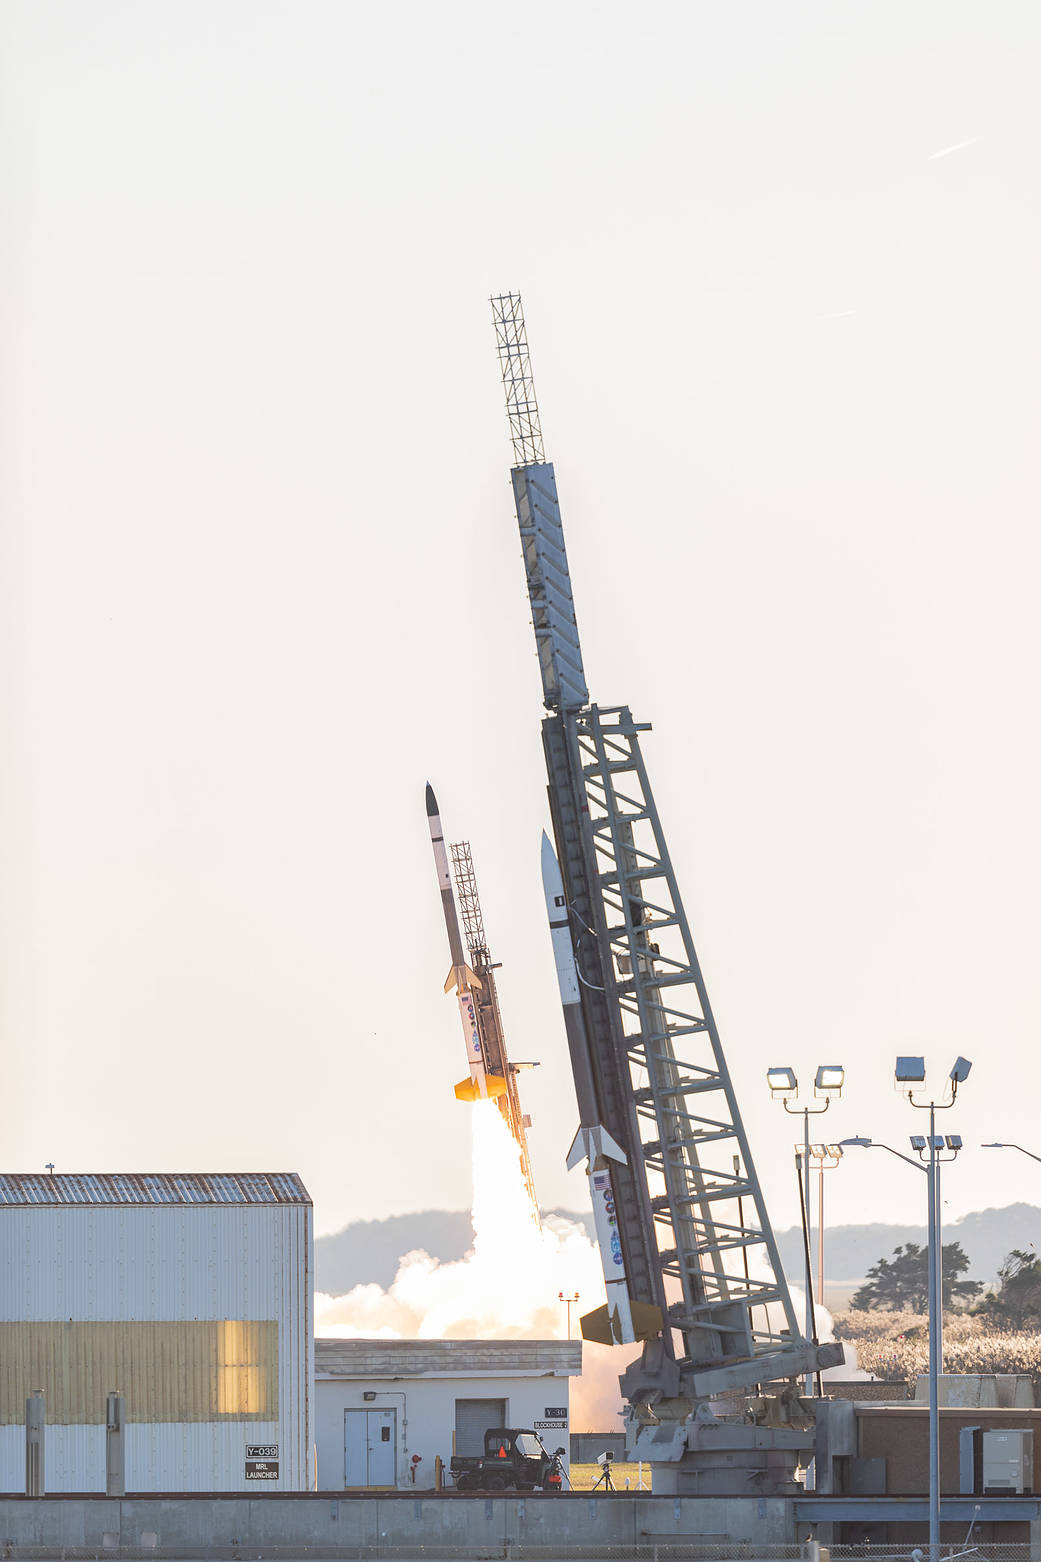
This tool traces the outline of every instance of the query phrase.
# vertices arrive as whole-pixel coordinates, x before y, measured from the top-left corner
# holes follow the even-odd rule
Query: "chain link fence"
[[[819,1546],[815,1543],[767,1546],[732,1542],[724,1537],[712,1539],[647,1535],[641,1544],[615,1546],[588,1540],[540,1545],[505,1540],[500,1543],[469,1546],[394,1542],[379,1536],[367,1543],[325,1546],[224,1544],[173,1547],[121,1545],[114,1535],[101,1547],[55,1547],[0,1544],[0,1562],[129,1562],[930,1562],[928,1545],[871,1544]],[[1025,1543],[983,1542],[977,1546],[944,1542],[939,1549],[940,1562],[1041,1562],[1041,1547]]]

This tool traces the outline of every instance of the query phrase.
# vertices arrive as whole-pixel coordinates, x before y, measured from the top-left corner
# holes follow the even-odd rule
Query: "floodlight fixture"
[[[897,1056],[895,1070],[895,1083],[901,1087],[911,1087],[924,1084],[925,1080],[925,1061],[923,1056]]]
[[[828,1152],[828,1148],[825,1144],[819,1143],[815,1143],[810,1145],[810,1152],[812,1157],[816,1159],[821,1159],[826,1157]]]
[[[794,1071],[788,1067],[775,1067],[767,1069],[767,1081],[772,1096],[779,1097],[783,1100],[794,1099],[798,1092],[798,1082]]]
[[[927,1138],[923,1135],[916,1134],[909,1137],[912,1149],[919,1153],[924,1152],[927,1148]]]
[[[967,1079],[972,1067],[971,1061],[959,1056],[951,1069],[949,1077],[952,1084],[956,1087]]]
[[[955,1134],[949,1134],[945,1136],[946,1149],[954,1151],[959,1151],[963,1146],[963,1140],[961,1135]]]
[[[843,1155],[843,1148],[841,1143],[834,1143],[826,1146],[828,1155],[839,1160]]]
[[[840,1095],[843,1086],[845,1073],[844,1066],[838,1065],[822,1065],[817,1068],[814,1083],[814,1096],[823,1096]]]

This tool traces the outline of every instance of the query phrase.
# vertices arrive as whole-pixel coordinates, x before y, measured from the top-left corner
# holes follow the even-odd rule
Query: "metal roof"
[[[248,1205],[311,1204],[310,1197],[297,1173],[221,1173],[56,1174],[0,1174],[0,1205],[14,1206],[139,1205]]]
[[[365,1377],[498,1375],[503,1376],[578,1376],[582,1369],[582,1341],[500,1339],[492,1340],[351,1338],[326,1337],[315,1339],[315,1369],[319,1377]]]

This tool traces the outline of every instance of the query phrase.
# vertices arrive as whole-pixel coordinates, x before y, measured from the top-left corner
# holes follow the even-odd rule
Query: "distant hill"
[[[1021,1202],[1006,1207],[975,1212],[943,1226],[942,1241],[959,1241],[970,1261],[970,1278],[988,1282],[996,1278],[998,1268],[1012,1248],[1041,1252],[1041,1209]],[[880,1257],[889,1256],[896,1246],[909,1242],[925,1245],[927,1238],[925,1225],[869,1224],[826,1227],[825,1256],[827,1275],[832,1282],[861,1279]],[[799,1276],[803,1267],[803,1243],[801,1227],[776,1233],[783,1263],[789,1276]]]
[[[429,1210],[385,1219],[353,1222],[340,1232],[316,1239],[316,1289],[332,1294],[342,1294],[361,1283],[375,1283],[387,1288],[394,1279],[400,1257],[419,1247],[444,1262],[460,1260],[472,1245],[473,1237],[470,1214],[466,1211]],[[592,1213],[550,1211],[585,1227],[591,1239],[594,1235]]]
[[[316,1241],[316,1285],[319,1290],[339,1295],[364,1282],[390,1286],[402,1255],[418,1247],[445,1262],[461,1259],[472,1244],[472,1231],[469,1212],[431,1210],[379,1220],[355,1221],[339,1232]],[[971,1262],[970,1276],[985,1282],[993,1280],[1004,1257],[1014,1248],[1041,1251],[1041,1209],[1021,1203],[973,1213],[944,1227],[945,1241],[960,1241]],[[862,1279],[870,1266],[904,1242],[926,1243],[925,1226],[872,1223],[827,1227],[825,1256],[828,1279],[835,1283]],[[782,1261],[789,1276],[799,1279],[803,1266],[801,1228],[777,1232]],[[590,1237],[594,1237],[591,1213],[552,1211],[585,1227]]]

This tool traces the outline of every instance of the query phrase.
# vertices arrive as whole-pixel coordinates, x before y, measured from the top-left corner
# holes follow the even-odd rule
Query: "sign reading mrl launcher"
[[[279,1477],[279,1449],[276,1443],[266,1445],[246,1445],[245,1481],[277,1481]]]

